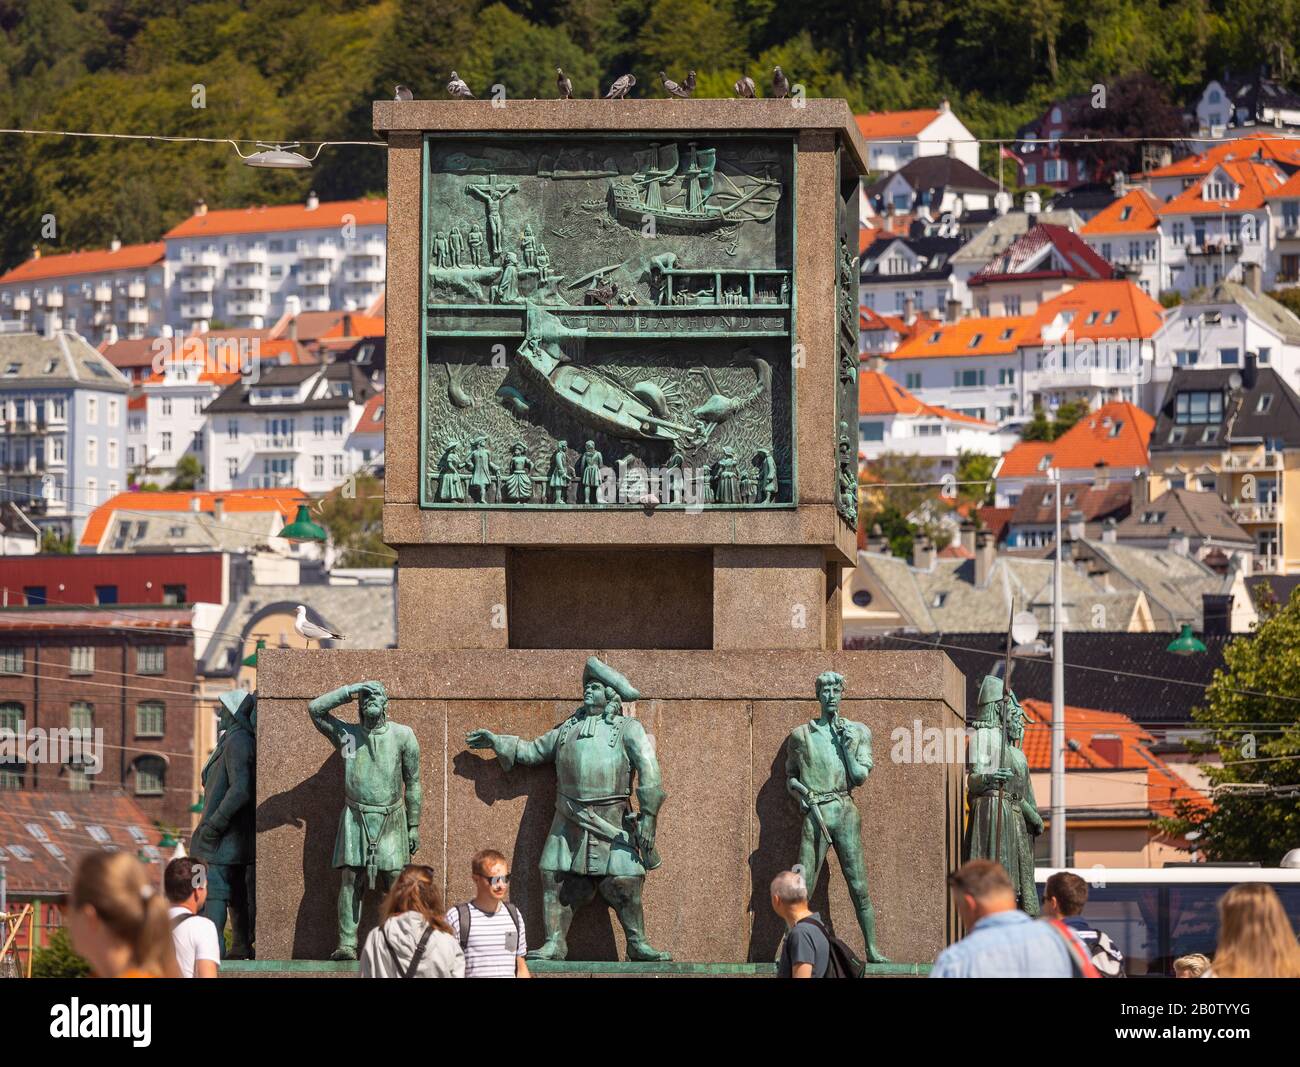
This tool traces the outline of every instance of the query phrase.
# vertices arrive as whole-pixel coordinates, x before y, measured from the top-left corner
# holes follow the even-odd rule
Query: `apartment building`
[[[40,526],[77,537],[89,511],[106,495],[115,494],[126,485],[126,409],[129,384],[126,378],[80,336],[63,330],[50,336],[8,331],[0,332],[0,420],[5,432],[0,437],[0,491]]]
[[[363,310],[377,300],[384,290],[386,261],[386,203],[383,199],[322,202],[313,193],[303,205],[259,206],[240,209],[210,210],[200,201],[193,215],[163,235],[171,274],[167,296],[167,320],[176,328],[198,333],[217,326],[262,328],[272,326],[291,308],[309,312],[336,309]]]
[[[1081,234],[1091,249],[1115,268],[1119,276],[1134,282],[1147,296],[1156,297],[1167,285],[1160,215],[1161,204],[1151,193],[1141,187],[1127,191],[1084,225]]]
[[[944,99],[938,108],[862,114],[855,116],[858,128],[868,146],[868,167],[873,172],[895,172],[916,158],[952,154],[972,169],[979,169],[979,147],[972,133],[953,113],[948,101]]]
[[[0,320],[18,322],[22,331],[39,332],[62,330],[78,333],[97,345],[123,339],[158,335],[164,322],[167,273],[162,242],[126,246],[115,239],[108,249],[47,255],[35,250],[32,258],[0,276]]]
[[[922,402],[880,370],[864,367],[859,374],[859,448],[861,457],[869,462],[888,452],[920,456],[932,459],[937,472],[954,470],[959,455],[967,452],[997,457],[1002,450],[996,424]]]

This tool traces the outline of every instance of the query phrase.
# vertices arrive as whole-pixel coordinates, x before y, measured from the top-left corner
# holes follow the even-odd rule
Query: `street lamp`
[[[236,145],[236,150],[245,164],[251,167],[271,169],[308,169],[312,167],[314,156],[310,158],[290,149],[297,147],[297,143],[281,145],[277,144],[264,144],[258,141],[258,147],[263,150],[245,156]],[[319,155],[319,146],[315,155]]]
[[[295,521],[287,525],[281,530],[278,536],[294,543],[311,543],[316,542],[323,543],[328,539],[325,529],[311,519],[308,504],[299,504]]]
[[[241,661],[241,665],[256,668],[258,664],[258,653],[266,647],[266,640],[260,637],[257,641],[255,650]]]
[[[1203,653],[1207,651],[1206,647],[1203,642],[1196,638],[1189,623],[1183,623],[1180,634],[1166,648],[1167,652],[1183,656],[1188,656],[1199,653]]]

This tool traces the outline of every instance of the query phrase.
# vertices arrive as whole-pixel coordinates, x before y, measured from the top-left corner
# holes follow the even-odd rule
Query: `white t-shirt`
[[[214,923],[205,917],[196,915],[173,927],[172,935],[175,954],[182,978],[195,978],[196,963],[201,959],[220,964],[220,949],[219,936]],[[169,917],[174,923],[178,916],[190,915],[189,909],[173,905],[169,910]]]
[[[516,973],[516,957],[525,956],[527,949],[522,922],[518,930],[508,908],[502,902],[494,914],[486,914],[471,902],[469,906],[471,915],[468,944],[465,949],[465,977],[514,977]],[[447,919],[458,942],[460,937],[458,908],[453,907],[448,912]]]

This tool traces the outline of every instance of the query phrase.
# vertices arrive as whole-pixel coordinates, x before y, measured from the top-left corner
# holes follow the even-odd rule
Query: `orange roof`
[[[858,412],[859,416],[883,415],[930,416],[970,424],[975,426],[993,428],[991,423],[941,407],[924,403],[908,390],[896,383],[884,373],[863,369],[858,373],[859,395]]]
[[[1081,232],[1085,234],[1112,234],[1146,232],[1154,230],[1158,223],[1158,213],[1161,207],[1160,202],[1146,190],[1138,188],[1130,191],[1109,205],[1085,224]]]
[[[1026,345],[1041,345],[1062,339],[1051,335],[1053,329],[1064,325],[1066,333],[1078,340],[1151,338],[1164,322],[1162,306],[1128,279],[1083,280],[1066,292],[1043,303],[1032,317],[1031,324],[1018,335],[1017,342]]]
[[[384,395],[382,391],[375,394],[368,400],[356,427],[353,433],[384,433]]]
[[[318,336],[322,338],[356,338],[385,336],[385,319],[353,312],[343,312],[337,323]]]
[[[1081,420],[1054,442],[1020,442],[1004,455],[997,477],[1034,477],[1052,466],[1062,470],[1092,472],[1100,463],[1112,468],[1145,468],[1149,464],[1148,445],[1155,419],[1131,403],[1116,401],[1104,405]]]
[[[1144,178],[1191,177],[1207,174],[1215,164],[1226,161],[1247,159],[1258,154],[1263,158],[1300,164],[1300,141],[1289,137],[1252,136],[1218,144],[1204,152],[1178,161],[1144,174]]]
[[[1005,355],[1015,352],[1023,329],[1031,323],[1031,318],[1023,316],[1012,317],[965,318],[953,323],[921,320],[923,324],[888,357],[894,359]]]
[[[1279,187],[1266,194],[1265,199],[1270,200],[1300,198],[1300,171],[1297,171]]]
[[[1233,212],[1251,210],[1262,207],[1266,196],[1274,192],[1283,184],[1284,176],[1272,165],[1252,160],[1225,162],[1218,165],[1240,188],[1237,198],[1232,200],[1210,200],[1201,194],[1214,170],[1162,206],[1159,212],[1163,215],[1173,215],[1207,213],[1219,214],[1227,210]]]
[[[942,114],[939,109],[918,110],[871,113],[856,115],[855,120],[862,135],[866,140],[909,137],[918,135]]]
[[[1149,748],[1155,738],[1132,719],[1120,713],[1065,705],[1063,709],[1067,745],[1064,758],[1065,770],[1139,770],[1147,773],[1147,807],[1160,816],[1173,815],[1177,800],[1208,807],[1208,800]],[[1022,705],[1026,713],[1023,747],[1030,770],[1042,772],[1050,769],[1052,711],[1050,702],[1026,698]],[[1097,743],[1103,738],[1118,739],[1119,751],[1114,752],[1114,740],[1108,747]]]
[[[198,511],[210,513],[214,511],[214,501],[219,497],[226,512],[256,512],[277,511],[288,521],[293,517],[299,504],[307,501],[305,495],[297,489],[269,489],[249,490],[234,489],[223,491],[167,491],[153,492],[133,491],[117,494],[96,508],[89,516],[80,541],[81,547],[96,548],[106,532],[114,512],[119,509],[134,511],[187,512],[195,510],[192,502],[198,497]]]
[[[42,256],[31,259],[0,276],[0,284],[120,270],[139,270],[162,262],[166,246],[161,242],[146,244],[124,245],[116,250],[94,250]]]
[[[385,224],[387,220],[387,205],[384,199],[355,200],[322,202],[314,209],[298,204],[268,206],[264,205],[238,209],[210,210],[203,214],[194,214],[167,232],[164,238],[179,238],[289,230],[339,228],[350,222],[359,225]]]

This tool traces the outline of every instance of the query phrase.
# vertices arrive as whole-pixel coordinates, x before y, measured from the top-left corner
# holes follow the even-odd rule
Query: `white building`
[[[1223,77],[1209,80],[1194,108],[1195,125],[1201,137],[1236,138],[1266,134],[1300,136],[1300,96],[1263,73],[1237,75],[1225,71]]]
[[[1145,189],[1135,188],[1124,192],[1119,198],[1087,222],[1082,229],[1082,236],[1090,248],[1113,266],[1149,296],[1156,297],[1167,287],[1167,274],[1164,262],[1164,245],[1160,219],[1161,203]]]
[[[855,116],[859,130],[868,144],[869,155],[868,166],[872,172],[893,172],[920,156],[949,155],[949,141],[956,157],[973,169],[979,167],[979,147],[972,133],[952,112],[947,100],[943,100],[937,109],[930,109],[862,114]]]
[[[1255,353],[1258,366],[1272,368],[1294,389],[1300,390],[1300,319],[1276,301],[1263,294],[1259,287],[1259,271],[1247,270],[1247,285],[1223,281],[1197,301],[1184,303],[1168,311],[1164,325],[1156,336],[1158,363],[1166,368],[1165,381],[1171,366],[1205,369],[1244,367],[1247,353]]]
[[[199,333],[215,325],[261,328],[275,324],[289,307],[304,311],[361,310],[373,303],[384,291],[386,255],[386,202],[378,199],[322,202],[312,193],[304,205],[261,206],[244,209],[210,210],[200,201],[193,215],[164,235],[167,261],[172,272],[167,303],[168,322],[177,328]]]
[[[863,367],[859,375],[859,398],[860,456],[869,462],[886,453],[913,455],[932,459],[937,472],[953,471],[960,453],[973,453],[990,456],[1001,455],[1002,445],[995,424],[924,403],[881,371],[870,367]]]
[[[1265,280],[1268,288],[1283,288],[1300,284],[1300,172],[1296,172],[1282,185],[1265,196],[1272,228],[1270,244],[1270,251]]]
[[[364,373],[350,363],[322,365],[289,365],[264,368],[255,384],[240,380],[229,386],[205,408],[205,460],[207,489],[297,487],[312,495],[330,491],[360,467],[360,453],[347,447],[373,391]]]
[[[371,396],[347,440],[346,448],[352,457],[352,469],[380,476],[384,473],[385,426],[384,422],[385,408],[385,394],[380,392]]]
[[[31,259],[0,276],[0,320],[17,322],[24,331],[66,330],[80,334],[94,344],[158,335],[164,322],[167,278],[163,242],[125,246],[114,239],[109,249],[50,255],[35,254]]]

